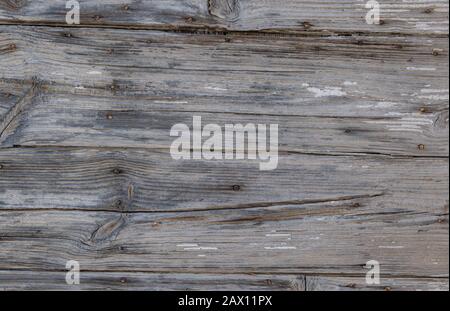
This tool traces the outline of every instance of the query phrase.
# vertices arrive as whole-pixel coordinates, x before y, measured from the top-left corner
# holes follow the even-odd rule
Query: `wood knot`
[[[122,200],[119,199],[117,200],[113,203],[113,207],[116,209],[122,210],[124,208]]]
[[[106,117],[108,120],[112,120],[113,118],[113,117],[112,113],[108,113],[107,112]]]
[[[103,16],[99,15],[95,15],[94,17],[93,15],[93,19],[96,21],[101,21],[99,20],[103,19]]]
[[[127,4],[124,5],[120,8],[125,11],[128,11],[130,9],[129,5],[125,5]]]
[[[436,48],[432,50],[433,57],[434,56],[439,56],[443,51],[442,49],[438,49]]]
[[[434,8],[426,8],[423,12],[426,14],[430,14],[434,12]]]
[[[189,16],[190,17],[185,17],[185,19],[184,19],[186,23],[191,23],[195,22],[195,19],[194,18]]]
[[[208,6],[209,14],[219,18],[224,19],[230,21],[234,21],[238,19],[240,12],[240,5],[239,0],[208,0]]]
[[[0,166],[0,170],[4,168],[4,167],[1,163]]]
[[[425,150],[425,145],[423,144],[419,144],[418,147],[418,149],[422,151]]]
[[[237,191],[236,192],[241,190],[241,186],[239,185],[233,185],[232,188],[233,191]]]
[[[121,215],[118,219],[114,219],[107,222],[99,226],[92,234],[90,240],[91,241],[95,243],[99,243],[108,240],[114,240],[124,226],[125,226],[126,222],[125,218]]]

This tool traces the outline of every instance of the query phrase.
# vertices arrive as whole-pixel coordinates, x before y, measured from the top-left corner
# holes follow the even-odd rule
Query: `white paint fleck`
[[[280,246],[278,247],[263,247],[267,250],[290,250],[297,249],[296,247],[288,246]]]
[[[292,235],[290,234],[266,234],[266,237],[289,237]]]
[[[402,249],[405,247],[403,246],[379,246],[380,249]]]
[[[343,85],[346,86],[355,86],[359,84],[356,82],[348,81],[344,81]]]
[[[334,96],[338,97],[347,95],[343,90],[342,92],[342,88],[338,87],[327,87],[323,89],[313,87],[309,87],[307,90],[312,93],[314,93],[315,97],[329,97]]]
[[[406,69],[410,71],[436,71],[436,68],[428,67],[407,67]]]
[[[206,89],[218,91],[227,91],[228,89],[215,86],[208,86],[204,88]]]

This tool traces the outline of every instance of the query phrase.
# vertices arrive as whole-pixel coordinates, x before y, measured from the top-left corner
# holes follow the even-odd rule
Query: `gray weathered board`
[[[65,23],[65,1],[0,0],[0,290],[123,290],[449,290],[449,178],[448,1],[433,0],[381,0],[381,25],[367,25],[365,1],[357,0],[153,0],[81,0],[81,25],[70,26]],[[255,161],[172,160],[169,150],[171,144],[170,129],[176,123],[191,124],[193,115],[201,116],[204,123],[280,124],[278,170],[261,172]],[[370,286],[365,283],[365,262],[377,259],[381,265],[381,285]],[[79,260],[82,270],[80,286],[68,286],[65,281],[66,261]]]

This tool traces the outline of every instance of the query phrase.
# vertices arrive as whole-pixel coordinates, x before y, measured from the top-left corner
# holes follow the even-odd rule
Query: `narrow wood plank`
[[[407,278],[409,279],[401,278],[382,278],[380,285],[372,285],[368,286],[362,278],[352,277],[339,277],[321,276],[317,277],[311,276],[306,276],[306,291],[375,291],[379,290],[384,291],[449,291],[449,282],[448,278],[436,279],[415,279]]]
[[[257,291],[315,291],[319,290],[338,291],[375,291],[379,290],[390,291],[443,291],[448,290],[448,279],[394,278],[385,278],[379,286],[368,286],[361,277],[318,277],[289,274],[284,275],[234,274],[200,274],[158,273],[104,272],[81,272],[80,285],[66,285],[65,280],[65,272],[31,271],[0,271],[0,290],[83,290],[87,291],[94,290],[103,290],[172,291],[195,291],[199,290],[232,291],[246,290]]]
[[[67,285],[65,279],[66,272],[26,271],[0,271],[0,290],[41,290],[88,291],[92,290],[137,291],[240,291],[305,291],[305,277],[300,275],[273,275],[227,274],[147,273],[117,272],[81,272],[79,285]],[[417,282],[418,286],[426,286],[421,283]],[[413,280],[411,284],[416,284]]]
[[[405,211],[448,214],[448,158],[437,159],[345,156],[327,156],[280,154],[278,168],[273,171],[259,171],[259,162],[246,160],[173,160],[168,151],[157,151],[117,149],[93,149],[13,148],[0,150],[0,190],[0,209],[63,209],[125,211],[129,212],[146,211],[190,211],[195,210],[247,208],[274,205],[311,203],[327,201],[359,199],[382,200],[386,212]],[[375,209],[380,207],[371,203],[370,207]]]
[[[448,110],[442,112],[406,115],[401,117],[358,118],[348,117],[317,117],[264,115],[226,112],[218,113],[195,112],[152,109],[153,103],[160,107],[160,101],[130,100],[117,101],[113,98],[105,98],[64,94],[56,94],[42,95],[36,98],[25,113],[15,119],[15,124],[6,131],[1,139],[2,146],[72,146],[95,147],[157,148],[169,150],[176,137],[170,137],[171,129],[175,124],[186,124],[190,129],[190,133],[184,132],[187,136],[193,133],[193,116],[201,117],[202,126],[209,124],[218,124],[225,134],[225,124],[267,124],[277,124],[279,128],[279,151],[326,154],[339,154],[352,153],[356,154],[375,153],[390,155],[402,155],[440,157],[448,157]],[[256,140],[250,138],[250,142],[256,144]],[[171,104],[166,102],[161,105]]]
[[[81,21],[83,25],[156,28],[175,29],[194,29],[210,28],[242,31],[261,30],[300,32],[322,31],[361,32],[383,32],[388,33],[397,32],[429,34],[448,34],[448,2],[436,0],[416,0],[412,1],[390,0],[380,1],[382,25],[368,25],[365,18],[369,10],[365,8],[366,1],[350,0],[343,2],[339,0],[274,0],[270,1],[248,0],[158,0],[149,1],[115,0],[102,1],[100,6],[96,0],[81,1]],[[24,24],[23,23],[66,24],[66,1],[23,1],[1,0],[0,5],[0,23]]]

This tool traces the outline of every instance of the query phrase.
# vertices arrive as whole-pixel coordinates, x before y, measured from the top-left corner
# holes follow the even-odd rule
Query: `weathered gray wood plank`
[[[352,277],[338,277],[322,276],[318,277],[310,276],[305,277],[305,291],[374,291],[378,290],[389,291],[448,291],[449,287],[449,282],[448,278],[436,279],[414,279],[410,278],[406,279],[402,278],[389,278],[383,280],[382,284],[373,286],[368,286],[362,278]]]
[[[448,99],[448,39],[393,36],[372,37],[364,36],[339,36],[294,38],[273,36],[235,35],[224,36],[183,34],[149,31],[98,29],[72,29],[52,27],[4,27],[0,28],[0,40],[7,50],[0,60],[3,79],[27,80],[34,76],[49,83],[72,86],[72,90],[80,93],[130,96],[134,95],[186,99],[211,97],[221,100],[220,105],[239,100],[239,105],[244,105],[244,111],[268,110],[272,113],[322,115],[340,115],[349,113],[367,115],[372,111],[386,113],[393,106],[401,106],[401,111],[416,112],[424,105],[443,109]],[[246,108],[256,102],[260,104],[255,108]]]
[[[176,290],[180,291],[189,290],[206,290],[229,291],[249,290],[256,291],[306,291],[322,290],[337,291],[388,290],[392,291],[433,290],[448,290],[448,279],[396,278],[387,278],[383,280],[383,285],[375,286],[366,285],[362,277],[319,277],[283,274],[277,275],[237,274],[216,274],[142,273],[120,272],[82,272],[79,285],[68,286],[65,282],[65,272],[29,271],[0,271],[0,291],[5,290],[136,290],[140,291],[145,290],[151,291],[160,290]]]
[[[286,155],[281,158],[279,170],[260,173],[257,166],[244,162],[168,161],[169,153],[132,150],[97,150],[20,148],[0,150],[0,211],[0,234],[1,238],[0,269],[29,269],[58,270],[70,259],[79,259],[86,270],[246,273],[333,273],[341,275],[364,275],[363,263],[372,259],[380,260],[385,276],[448,277],[448,159],[416,159],[380,157],[324,157],[300,155]]]
[[[81,272],[79,285],[67,285],[65,281],[65,272],[29,271],[0,271],[0,290],[81,290],[107,290],[168,291],[194,291],[198,290],[209,291],[238,291],[242,290],[259,291],[305,291],[305,277],[300,275],[272,275],[238,274],[211,274],[167,273],[143,273],[121,272]],[[419,280],[410,282],[410,287],[442,287],[442,281],[432,280],[427,283]]]
[[[238,36],[230,43],[217,36],[119,30],[75,29],[68,38],[57,28],[8,29],[0,34],[8,44],[14,44],[16,48],[0,60],[4,65],[3,82],[24,81],[37,75],[45,86],[31,110],[16,120],[16,126],[2,136],[3,145],[50,145],[152,147],[167,148],[171,141],[169,130],[177,120],[189,124],[193,114],[205,116],[205,121],[213,119],[224,123],[264,121],[283,125],[282,148],[293,151],[323,153],[341,153],[345,152],[398,154],[420,156],[448,156],[448,59],[444,56],[448,47],[447,39],[397,38],[367,38],[362,41],[352,38],[285,38],[272,41],[250,36]],[[440,46],[441,55],[433,55],[432,50]],[[112,120],[106,120],[106,114],[112,114]],[[53,53],[47,53],[51,45]]]
[[[343,2],[339,0],[273,0],[269,1],[253,0],[174,0],[131,1],[115,0],[102,1],[89,0],[81,1],[81,24],[95,26],[144,27],[170,29],[200,29],[205,27],[232,30],[263,30],[301,32],[323,31],[396,32],[431,34],[448,34],[448,2],[436,0],[416,0],[412,1],[390,0],[380,1],[382,25],[367,25],[365,18],[368,11],[365,7],[366,1],[351,0]],[[65,24],[66,11],[64,0],[52,1],[36,1],[1,0],[0,5],[0,23],[17,23]]]
[[[181,213],[121,213],[66,211],[0,211],[0,231],[2,250],[0,254],[0,270],[64,270],[67,260],[78,260],[82,269],[89,271],[118,271],[188,273],[213,273],[302,274],[306,273],[361,277],[363,282],[368,271],[363,267],[368,260],[380,261],[382,277],[448,277],[448,217],[426,212],[388,212],[387,208],[375,208],[376,204],[388,204],[379,199],[370,204],[370,200],[358,200],[298,205],[282,205],[260,208],[189,212]],[[359,201],[362,207],[354,205]]]
[[[186,211],[195,210],[247,208],[271,205],[296,204],[338,200],[368,199],[369,208],[376,210],[380,208],[390,211],[430,212],[437,214],[448,214],[448,158],[429,159],[375,156],[362,157],[356,156],[324,156],[289,154],[280,154],[279,165],[276,171],[259,171],[259,162],[244,160],[195,160],[173,161],[168,151],[151,151],[135,149],[93,149],[14,148],[0,150],[0,209],[75,209],[80,210],[135,211]],[[380,205],[374,204],[379,200],[384,203]]]
[[[72,95],[64,93],[44,95],[36,98],[25,113],[15,119],[15,125],[5,132],[1,139],[2,146],[72,146],[97,147],[160,148],[168,151],[175,138],[170,136],[170,130],[175,124],[182,123],[188,125],[192,132],[193,116],[201,116],[203,126],[213,123],[225,128],[225,124],[279,124],[279,150],[284,151],[329,154],[358,153],[378,153],[390,155],[402,155],[442,157],[448,156],[448,111],[433,113],[415,113],[403,116],[374,118],[285,116],[221,112],[212,113],[151,109],[155,101],[137,100],[119,100],[111,98]],[[161,107],[161,102],[156,99],[156,105]],[[171,104],[167,102],[162,105]]]

